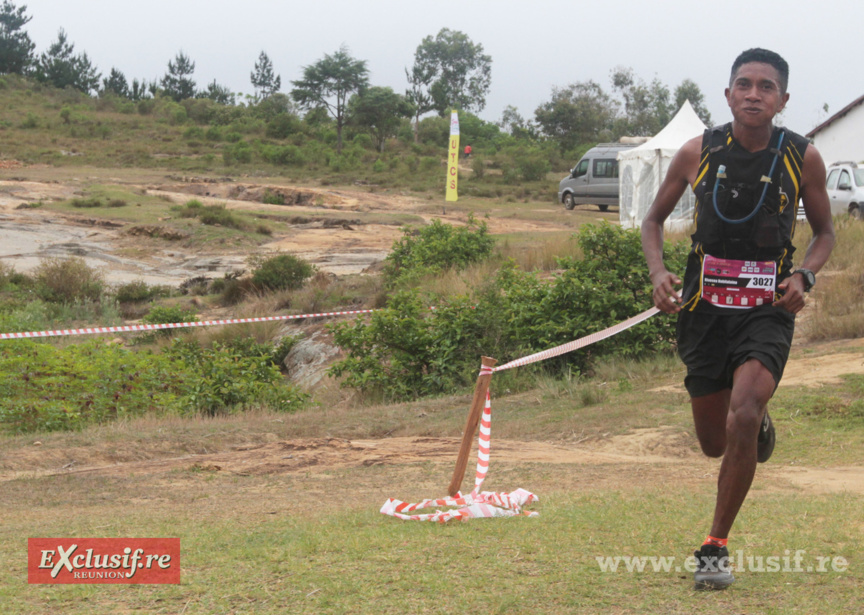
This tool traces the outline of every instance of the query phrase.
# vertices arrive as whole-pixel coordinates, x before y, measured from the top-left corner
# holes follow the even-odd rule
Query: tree
[[[21,29],[33,18],[25,15],[26,5],[19,8],[7,0],[4,1],[0,9],[0,74],[24,74],[33,61],[33,53],[35,46],[27,33]]]
[[[151,97],[151,92],[157,87],[154,81],[151,85],[145,80],[140,81],[134,78],[129,93],[129,98],[134,101],[140,101]]]
[[[405,71],[409,84],[409,88],[406,92],[405,96],[408,102],[413,106],[414,112],[414,120],[413,127],[415,144],[419,142],[419,122],[421,116],[431,111],[435,110],[435,105],[430,94],[426,91],[431,84],[434,74],[430,72],[430,67],[419,66],[415,63],[410,73],[406,67]]]
[[[673,112],[669,89],[657,77],[649,85],[634,75],[631,68],[618,67],[612,71],[612,79],[613,89],[619,92],[624,101],[624,109],[625,115],[616,132],[636,136],[652,136],[661,130],[670,120]]]
[[[129,90],[128,83],[123,73],[117,69],[112,67],[108,78],[103,79],[102,95],[110,93],[123,98],[129,98]]]
[[[281,77],[274,74],[272,62],[264,51],[259,54],[259,59],[254,66],[254,71],[250,74],[252,86],[260,93],[256,96],[260,100],[264,100],[281,89]]]
[[[509,105],[503,110],[501,120],[495,124],[507,133],[517,138],[535,139],[537,135],[537,128],[534,123],[526,120],[521,115],[516,107]]]
[[[57,40],[49,47],[47,51],[41,54],[36,64],[35,75],[38,80],[52,85],[58,88],[72,87],[88,95],[98,88],[100,75],[90,61],[85,51],[75,56],[74,52],[74,44],[68,42],[66,32],[60,28]]]
[[[304,109],[325,108],[335,118],[337,131],[337,152],[342,152],[342,130],[346,120],[346,105],[348,98],[352,93],[360,91],[368,86],[368,71],[365,61],[357,60],[350,56],[346,47],[342,46],[337,52],[331,55],[327,54],[315,64],[304,67],[302,80],[292,82],[295,88],[292,92],[292,97]]]
[[[544,134],[558,142],[562,152],[574,149],[578,145],[597,142],[601,140],[610,138],[614,120],[617,114],[618,104],[594,81],[573,83],[565,88],[553,88],[551,100],[538,107],[535,112],[535,118]]]
[[[435,37],[427,36],[416,49],[414,66],[409,76],[409,83],[415,88],[431,99],[434,110],[443,116],[452,108],[470,111],[482,111],[486,102],[485,98],[491,83],[491,57],[484,54],[482,44],[475,44],[464,33],[443,28]],[[417,104],[417,98],[411,101]]]
[[[162,77],[161,84],[165,94],[177,102],[194,97],[196,90],[196,83],[190,78],[195,69],[195,63],[180,50],[173,61],[169,60],[168,67],[168,72]]]
[[[204,98],[209,99],[219,104],[223,105],[232,106],[236,104],[236,96],[228,87],[220,85],[214,79],[206,88],[197,94],[197,98]]]
[[[710,113],[705,106],[703,93],[697,84],[689,79],[684,79],[674,91],[676,110],[681,108],[686,100],[689,100],[698,117],[708,126],[712,125]]]
[[[364,90],[350,99],[348,107],[351,120],[358,125],[367,128],[374,138],[379,151],[383,152],[385,140],[397,133],[402,118],[411,117],[414,109],[404,96],[398,94],[388,87],[379,87],[375,86]]]

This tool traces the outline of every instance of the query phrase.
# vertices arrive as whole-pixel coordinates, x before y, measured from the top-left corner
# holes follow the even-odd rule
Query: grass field
[[[854,375],[816,390],[791,384],[780,389],[771,410],[779,433],[775,457],[761,468],[734,530],[729,550],[745,565],[733,587],[724,593],[695,593],[685,560],[710,524],[718,463],[697,453],[684,392],[675,389],[681,370],[672,359],[664,364],[603,365],[598,372],[608,383],[541,383],[535,391],[510,396],[493,390],[492,464],[485,488],[509,491],[520,486],[539,494],[538,518],[489,519],[444,525],[402,522],[377,513],[388,496],[410,501],[444,496],[469,398],[453,397],[401,405],[351,408],[319,407],[294,415],[255,414],[206,420],[149,420],[98,427],[76,433],[5,437],[2,442],[3,569],[0,584],[3,613],[449,613],[472,610],[497,613],[688,613],[705,609],[739,613],[848,613],[860,609],[862,521],[860,513],[864,488],[860,460],[864,437],[860,397],[864,376]],[[43,586],[26,584],[26,538],[52,536],[181,537],[183,582],[178,586]],[[440,447],[425,459],[388,457],[353,463],[347,451],[328,462],[298,447],[329,438],[360,443],[417,442],[438,438]],[[666,559],[645,562],[643,571],[627,571],[624,559],[615,572],[600,567],[608,558],[655,556]],[[245,451],[268,449],[283,461],[267,466],[240,459]],[[817,356],[830,360],[831,347],[800,347],[792,362]],[[536,453],[541,443],[560,454],[560,460]],[[843,350],[863,356],[864,348],[849,345]]]

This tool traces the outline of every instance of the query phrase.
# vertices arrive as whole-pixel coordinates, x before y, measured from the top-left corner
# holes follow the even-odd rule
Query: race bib
[[[723,259],[707,255],[703,259],[702,278],[702,299],[716,306],[737,309],[748,309],[773,302],[775,292],[777,267],[775,262],[771,261],[764,262]]]

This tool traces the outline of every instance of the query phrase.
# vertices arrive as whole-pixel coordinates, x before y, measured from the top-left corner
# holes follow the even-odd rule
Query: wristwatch
[[[809,293],[816,281],[815,274],[811,270],[804,268],[800,268],[793,272],[793,275],[800,273],[802,276],[804,283],[804,291]]]

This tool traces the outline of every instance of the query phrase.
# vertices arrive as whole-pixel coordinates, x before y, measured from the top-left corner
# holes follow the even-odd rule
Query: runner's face
[[[736,121],[742,125],[755,127],[770,124],[776,114],[783,110],[790,94],[781,91],[779,72],[772,66],[765,63],[753,62],[742,65],[738,70],[729,87],[725,91],[728,104]]]

